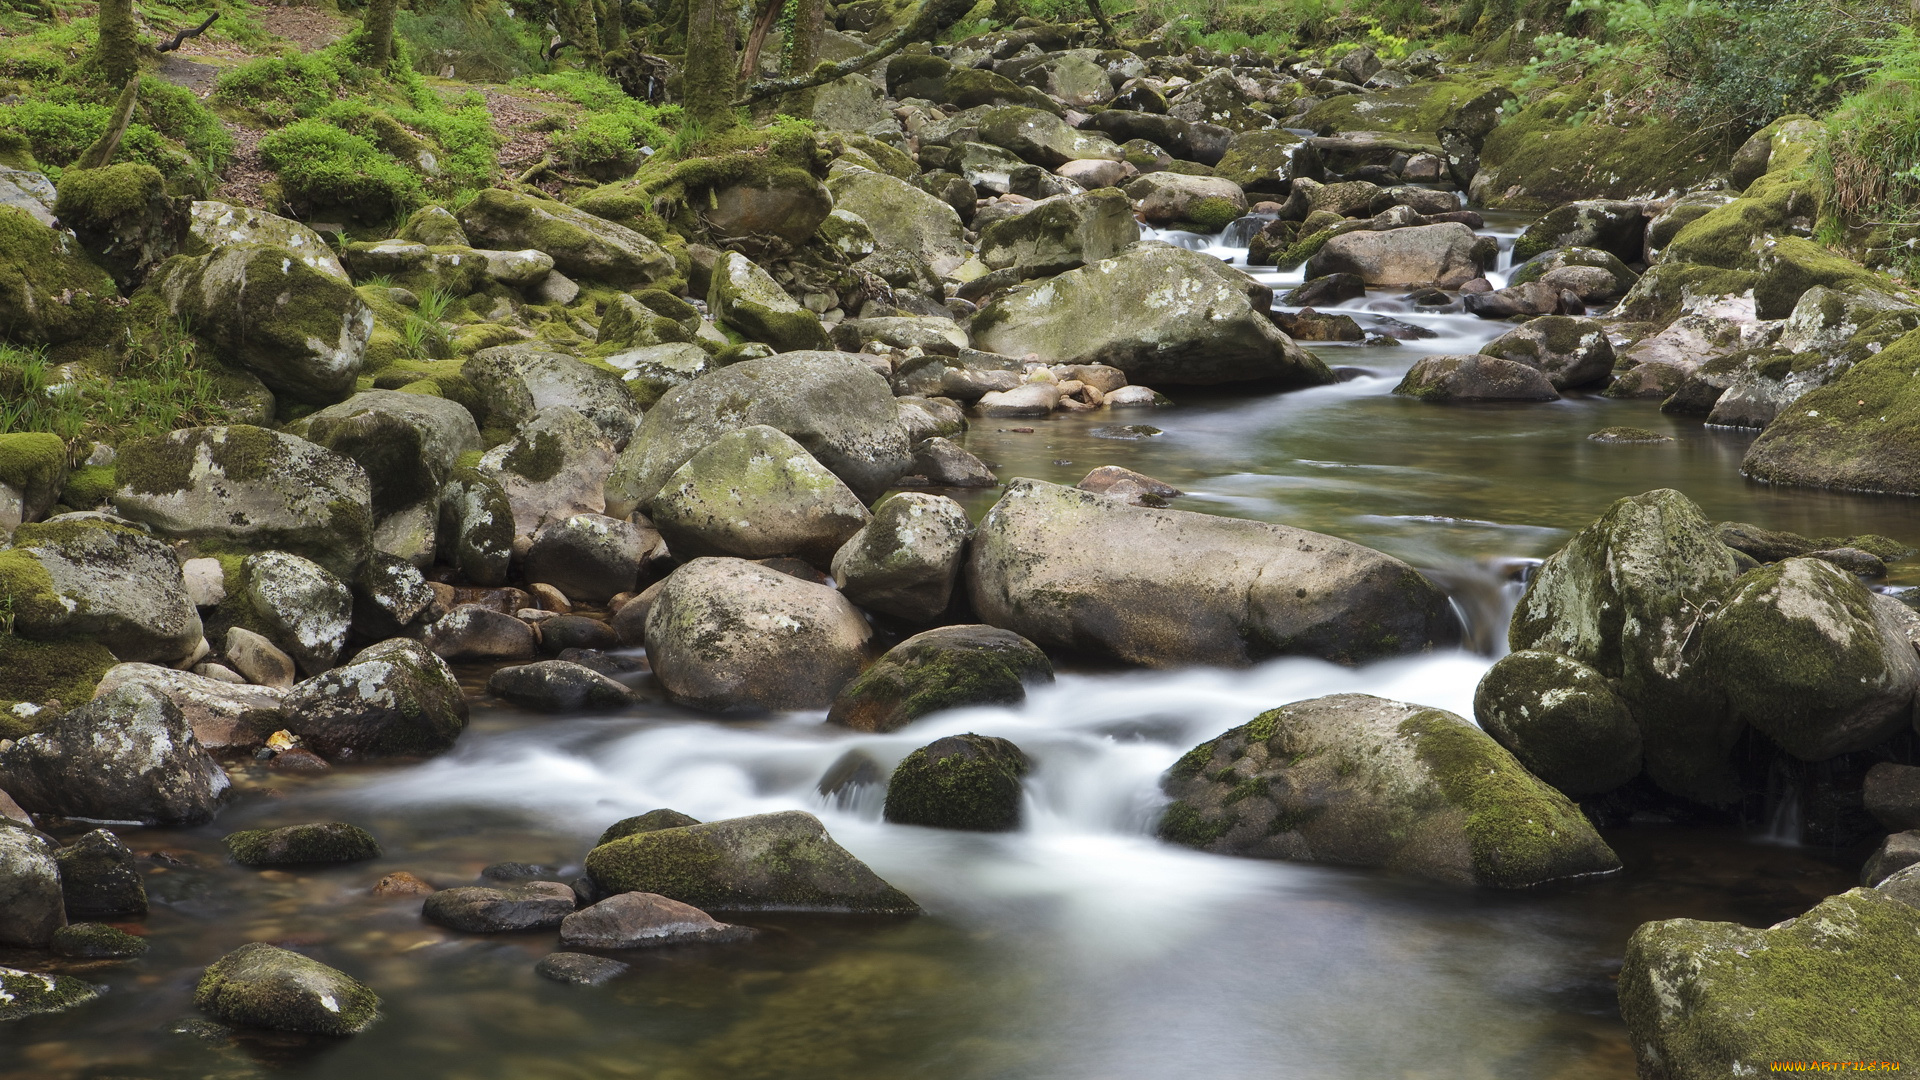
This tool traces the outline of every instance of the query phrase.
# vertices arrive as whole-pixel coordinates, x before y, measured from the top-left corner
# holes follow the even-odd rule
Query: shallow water
[[[1019,708],[960,710],[883,737],[825,728],[820,714],[721,722],[655,704],[618,717],[540,717],[483,703],[457,749],[433,761],[345,768],[317,781],[254,773],[216,826],[127,834],[146,863],[156,911],[143,925],[154,951],[134,964],[71,967],[111,991],[85,1009],[0,1027],[0,1080],[61,1077],[646,1078],[928,1078],[974,1080],[1356,1077],[1625,1079],[1634,1073],[1611,982],[1627,935],[1644,920],[1683,916],[1768,925],[1850,885],[1853,867],[1733,831],[1650,826],[1608,834],[1628,869],[1612,879],[1506,895],[1444,888],[1367,873],[1199,855],[1152,841],[1157,776],[1186,749],[1270,707],[1330,692],[1363,691],[1471,713],[1471,691],[1490,659],[1465,651],[1347,668],[1293,658],[1242,671],[1070,673]],[[1354,308],[1433,328],[1440,336],[1396,348],[1315,346],[1330,364],[1365,367],[1375,374],[1304,393],[1177,392],[1175,408],[976,424],[966,441],[1002,474],[1074,483],[1095,465],[1124,464],[1186,488],[1181,507],[1322,529],[1400,554],[1450,583],[1486,652],[1498,651],[1516,563],[1550,553],[1615,498],[1659,486],[1679,487],[1713,515],[1826,536],[1872,531],[1920,542],[1909,501],[1767,489],[1736,475],[1747,437],[1660,415],[1655,404],[1578,397],[1550,405],[1434,407],[1389,396],[1401,373],[1424,352],[1468,352],[1504,327],[1461,316],[1431,316],[1379,295]],[[749,944],[629,954],[633,973],[597,991],[546,984],[530,970],[555,935],[464,937],[421,922],[418,900],[374,900],[366,891],[381,875],[403,868],[443,886],[471,883],[483,865],[507,860],[550,865],[566,880],[606,824],[663,805],[707,819],[799,807],[820,814],[834,837],[930,910],[918,920],[742,914],[762,934]],[[245,1039],[177,1033],[201,967],[245,940],[285,942],[363,978],[386,999],[385,1020],[354,1040]],[[986,837],[882,824],[874,787],[829,800],[815,785],[845,753],[865,753],[885,770],[917,745],[963,730],[1013,738],[1035,759],[1023,831]],[[316,871],[251,871],[226,864],[218,838],[236,829],[335,818],[365,824],[388,851],[378,862]],[[1664,430],[1675,442],[1641,447],[1589,443],[1587,432],[1619,423]],[[1161,434],[1122,440],[1098,429],[1149,424]],[[982,512],[993,494],[966,496]]]

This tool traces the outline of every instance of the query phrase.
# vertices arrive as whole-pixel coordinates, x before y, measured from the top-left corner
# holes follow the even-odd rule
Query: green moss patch
[[[56,700],[69,709],[90,701],[99,682],[118,661],[105,646],[93,641],[38,642],[0,633],[0,734],[14,739],[39,727],[33,718],[12,711],[20,703],[40,705]],[[4,570],[0,570],[0,588],[4,588]],[[0,560],[14,553],[0,553]]]

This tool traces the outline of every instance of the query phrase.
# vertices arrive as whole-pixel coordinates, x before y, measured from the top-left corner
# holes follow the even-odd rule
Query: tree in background
[[[393,58],[393,32],[397,0],[370,0],[364,18],[358,50],[360,60],[367,65],[377,68],[384,68]]]
[[[102,80],[116,86],[124,84],[138,74],[141,46],[133,17],[132,0],[101,0],[98,12],[98,34],[94,48],[88,58],[87,65]]]

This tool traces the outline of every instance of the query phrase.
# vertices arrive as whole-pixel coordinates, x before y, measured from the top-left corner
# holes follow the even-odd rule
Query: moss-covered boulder
[[[1610,792],[1638,775],[1642,766],[1642,738],[1630,711],[1602,674],[1585,664],[1560,654],[1538,651],[1511,652],[1493,665],[1479,682],[1474,699],[1475,718],[1483,730],[1514,755],[1527,770],[1574,799]]]
[[[14,738],[38,728],[37,718],[52,701],[67,706],[90,700],[100,679],[118,662],[109,650],[97,641],[71,639],[41,642],[7,634],[0,634],[0,737]]]
[[[57,930],[66,924],[55,845],[37,832],[17,826],[10,820],[0,826],[0,946],[40,949],[47,946]]]
[[[1920,686],[1920,661],[1906,632],[1899,602],[1870,592],[1851,574],[1817,558],[1793,558],[1742,574],[1717,610],[1701,624],[1701,664],[1723,688],[1733,711],[1796,757],[1813,762],[1868,749],[1912,724],[1914,693]]]
[[[882,173],[855,167],[837,168],[828,183],[837,207],[858,216],[870,228],[879,252],[896,251],[919,259],[937,276],[944,276],[960,266],[972,253],[964,239],[962,221],[950,205],[910,183]]]
[[[1527,227],[1514,242],[1513,257],[1517,264],[1526,263],[1552,250],[1567,248],[1598,249],[1626,261],[1638,261],[1644,252],[1647,217],[1643,205],[1637,202],[1614,200],[1581,200],[1555,207]]]
[[[1827,899],[1803,915],[1761,930],[1730,923],[1677,919],[1642,924],[1629,941],[1618,985],[1620,1007],[1642,1076],[1690,1080],[1766,1074],[1775,1062],[1898,1060],[1920,1043],[1920,984],[1910,976],[1920,962],[1920,910],[1872,889],[1856,889]]]
[[[772,426],[756,425],[727,433],[700,451],[672,474],[651,504],[650,517],[677,557],[720,555],[750,559],[793,555],[825,568],[840,548],[866,525],[872,516],[849,487],[812,457],[799,443]]]
[[[1500,82],[1466,74],[1416,82],[1406,87],[1365,94],[1347,94],[1326,98],[1291,125],[1320,132],[1379,131],[1414,133],[1457,131],[1476,149],[1503,120],[1513,114],[1517,95]]]
[[[1161,819],[1160,836],[1171,841],[1215,853],[1373,867],[1454,883],[1517,888],[1618,870],[1621,863],[1568,798],[1529,773],[1505,750],[1471,723],[1449,712],[1365,695],[1347,694],[1314,699],[1275,709],[1188,752],[1161,780],[1171,801]]]
[[[1178,223],[1201,226],[1201,231],[1215,233],[1247,212],[1246,195],[1234,181],[1208,176],[1192,176],[1169,172],[1143,175],[1127,185],[1125,191],[1139,217],[1149,225],[1164,227]]]
[[[889,779],[883,817],[892,823],[981,832],[1001,832],[1017,830],[1021,821],[1022,779],[1032,764],[1017,746],[1006,739],[970,734],[945,737],[910,753],[896,768]]]
[[[239,244],[260,244],[282,248],[293,252],[307,267],[343,282],[349,282],[348,275],[331,249],[316,231],[297,221],[257,209],[213,201],[197,201],[192,204],[186,254],[205,255],[218,247]],[[464,238],[457,241],[419,241],[423,243],[466,243]],[[415,215],[428,214],[435,210],[444,215],[447,211],[430,208]]]
[[[458,212],[458,221],[474,242],[496,250],[538,250],[553,258],[555,268],[570,278],[603,282],[627,289],[670,280],[678,274],[673,256],[658,244],[636,231],[576,208],[542,198],[490,188],[482,192]]]
[[[711,711],[740,711],[825,708],[864,665],[871,631],[861,613],[835,589],[798,579],[756,564],[733,558],[695,558],[668,577],[646,616],[645,641],[656,682],[676,701]]]
[[[212,818],[231,783],[223,769],[205,752],[180,710],[167,697],[142,685],[122,685],[82,706],[68,711],[42,730],[0,751],[0,787],[31,813],[109,821],[194,825]]]
[[[988,111],[979,121],[979,136],[981,141],[1010,150],[1028,162],[1050,169],[1073,160],[1092,159],[1123,160],[1123,153],[1105,136],[1072,128],[1059,117],[1045,111],[1021,106],[1005,106]]]
[[[606,508],[603,484],[616,456],[602,429],[570,406],[554,405],[542,409],[521,426],[513,438],[489,450],[474,468],[500,485],[512,508],[513,544],[516,554],[525,554],[542,524],[584,513],[599,513]]]
[[[42,223],[24,209],[0,205],[0,336],[22,345],[110,342],[125,322],[114,281],[108,273],[86,260],[68,237]]]
[[[962,566],[966,544],[974,529],[963,508],[952,499],[924,493],[904,492],[890,495],[875,506],[872,517],[838,549],[831,559],[832,574],[848,597],[865,608],[924,625],[935,621],[948,607]]]
[[[1520,285],[1542,280],[1579,292],[1591,302],[1621,297],[1631,290],[1640,277],[1614,252],[1592,247],[1569,246],[1548,249],[1515,267],[1508,279],[1509,285]],[[1598,274],[1590,283],[1587,275]]]
[[[735,252],[726,252],[715,262],[707,303],[716,317],[754,340],[765,342],[779,352],[827,349],[832,347],[818,316],[792,299],[771,276],[745,256]]]
[[[1025,699],[1028,686],[1050,684],[1054,676],[1052,664],[1039,648],[1013,632],[980,625],[945,626],[915,635],[891,649],[840,693],[829,712],[828,722],[862,731],[888,733],[927,715],[956,707],[1017,704]]]
[[[141,916],[148,912],[148,897],[132,851],[113,833],[104,829],[96,829],[81,836],[57,853],[60,881],[66,911],[70,918],[92,919]]]
[[[232,860],[244,866],[258,867],[329,864],[380,858],[382,848],[365,829],[345,822],[324,822],[267,829],[245,830],[229,834],[224,841]]]
[[[1457,642],[1460,627],[1444,594],[1407,564],[1361,545],[1303,530],[1194,512],[1134,506],[1094,493],[1022,478],[1013,482],[981,523],[969,556],[968,585],[980,621],[1017,632],[1042,647],[1154,667],[1206,664],[1244,665],[1276,654],[1312,655],[1350,663]]]
[[[1300,134],[1283,130],[1269,129],[1245,132],[1235,135],[1224,155],[1214,168],[1214,176],[1235,184],[1247,194],[1286,195],[1295,177],[1316,174],[1313,154]]]
[[[442,560],[457,570],[465,581],[478,585],[494,586],[506,584],[517,534],[512,503],[501,481],[473,467],[457,466],[440,492],[436,549]]]
[[[281,550],[309,558],[337,575],[350,578],[369,548],[371,527],[371,486],[366,472],[352,460],[294,436],[248,425],[179,429],[164,435],[131,440],[120,447],[113,504],[122,516],[150,525],[159,535],[221,551]]]
[[[75,923],[56,930],[51,943],[54,955],[70,958],[96,960],[109,959],[128,959],[144,955],[150,947],[144,939],[109,925],[100,923]]]
[[[690,343],[665,343],[620,351],[602,358],[607,365],[620,371],[629,393],[641,409],[650,408],[668,391],[691,382],[721,366],[705,349]]]
[[[1482,346],[1480,354],[1526,365],[1545,375],[1555,391],[1604,385],[1611,376],[1616,355],[1604,326],[1595,320],[1577,316],[1552,315],[1536,318]]]
[[[1487,134],[1480,153],[1481,168],[1472,180],[1470,193],[1475,203],[1499,209],[1547,210],[1575,200],[1654,199],[1683,192],[1724,170],[1728,156],[1724,144],[1658,112],[1618,113],[1609,120],[1591,113],[1608,91],[1591,83],[1581,83],[1526,104]]]
[[[1023,278],[1048,276],[1113,257],[1140,238],[1140,232],[1126,195],[1114,189],[1100,189],[1089,192],[1045,198],[1017,215],[992,222],[980,231],[980,260],[991,269],[1015,268]]]
[[[478,351],[461,366],[461,374],[472,386],[481,406],[483,426],[490,428],[520,429],[543,410],[559,406],[570,408],[593,422],[606,440],[614,442],[628,438],[642,410],[627,390],[620,372],[533,344],[498,346]]]
[[[788,811],[633,834],[598,846],[587,857],[586,870],[604,892],[651,892],[706,910],[772,910],[845,911],[876,914],[918,914],[921,908],[830,838],[817,818],[804,812]]]
[[[1773,484],[1912,495],[1920,493],[1920,382],[1912,374],[1920,362],[1920,331],[1914,331],[1852,367],[1831,384],[1808,392],[1782,410],[1749,448],[1740,468],[1744,475]]]
[[[57,435],[39,432],[14,432],[0,435],[0,532],[10,532],[22,523],[40,520],[60,499],[69,477],[67,444]]]
[[[1744,724],[1726,708],[1723,696],[1685,646],[1709,607],[1725,598],[1738,573],[1736,561],[1698,507],[1678,491],[1663,489],[1620,500],[1540,566],[1516,610],[1508,632],[1511,649],[1552,651],[1584,663],[1611,680],[1641,726],[1648,776],[1669,792],[1710,805],[1726,806],[1738,797],[1739,787],[1727,758]]]
[[[598,839],[595,846],[605,845],[623,837],[665,829],[702,824],[698,819],[668,808],[662,808],[620,820],[607,828]]]
[[[346,664],[296,685],[285,699],[287,728],[315,751],[328,757],[414,755],[449,749],[467,723],[468,708],[458,682],[447,664],[416,640],[395,639],[366,648]]]
[[[373,515],[378,519],[437,495],[461,456],[482,449],[479,430],[467,408],[439,396],[372,389],[290,424],[286,431],[349,458],[360,465],[370,479]]]
[[[1280,387],[1323,385],[1334,381],[1324,364],[1275,327],[1267,315],[1272,291],[1206,254],[1144,241],[1117,255],[1044,281],[1005,292],[981,309],[971,325],[975,347],[1013,357],[1034,353],[1055,364],[1106,364],[1123,370],[1131,381],[1153,386],[1261,381]]]
[[[379,1018],[380,998],[361,983],[346,974],[300,954],[256,941],[226,954],[205,970],[196,986],[195,1005],[218,1020],[238,1026],[343,1037],[360,1032]]]
[[[22,1019],[29,1016],[62,1012],[97,998],[105,989],[71,976],[28,971],[9,967],[0,967],[0,1022]]]
[[[1534,402],[1558,400],[1559,396],[1548,375],[1529,364],[1483,355],[1442,355],[1424,356],[1410,368],[1392,393],[1431,403]]]
[[[302,673],[312,676],[333,667],[345,646],[352,623],[353,597],[347,585],[315,562],[282,552],[266,552],[248,556],[243,562],[244,598],[262,631],[297,663]]]
[[[55,212],[100,266],[106,267],[123,289],[131,289],[145,279],[152,269],[185,247],[189,233],[191,201],[186,197],[169,195],[165,179],[157,168],[144,163],[124,162],[98,169],[67,168],[60,180]]]
[[[199,613],[186,591],[178,562],[167,544],[131,528],[91,521],[22,525],[14,534],[14,548],[0,552],[0,585],[9,596],[14,634],[34,640],[53,641],[68,638],[91,638],[104,644],[123,660],[172,662],[184,659],[199,646],[203,633]]]

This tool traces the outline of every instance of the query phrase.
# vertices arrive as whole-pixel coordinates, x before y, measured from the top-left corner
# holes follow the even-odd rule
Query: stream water
[[[1122,464],[1183,487],[1181,507],[1311,527],[1382,548],[1428,569],[1458,597],[1481,649],[1348,668],[1294,658],[1239,671],[1070,672],[1020,707],[939,714],[886,737],[825,728],[819,714],[720,722],[657,703],[617,717],[543,717],[483,702],[456,750],[429,762],[348,767],[316,780],[253,772],[215,826],[129,833],[155,899],[143,961],[69,968],[111,990],[87,1008],[0,1028],[0,1080],[131,1077],[511,1078],[1072,1080],[1630,1078],[1634,1070],[1612,983],[1626,937],[1643,920],[1684,916],[1768,925],[1852,884],[1853,866],[1728,828],[1642,827],[1608,832],[1627,869],[1609,880],[1509,894],[1441,888],[1375,874],[1192,854],[1151,840],[1159,774],[1189,747],[1280,703],[1360,690],[1471,714],[1472,689],[1502,641],[1520,564],[1551,552],[1616,498],[1663,485],[1681,489],[1713,515],[1823,536],[1877,532],[1920,543],[1910,501],[1763,488],[1737,476],[1747,436],[1660,414],[1656,404],[1576,395],[1549,405],[1438,407],[1388,393],[1419,355],[1471,351],[1503,328],[1465,315],[1415,311],[1404,298],[1377,294],[1342,309],[1363,323],[1382,314],[1437,334],[1396,347],[1313,345],[1328,363],[1369,372],[1335,386],[1283,395],[1179,392],[1171,409],[976,423],[966,443],[1001,473],[1074,483],[1095,465]],[[422,923],[418,901],[373,899],[368,885],[395,869],[456,886],[496,861],[544,864],[571,878],[598,832],[616,819],[665,805],[707,819],[799,807],[820,814],[834,837],[930,910],[917,920],[746,914],[762,933],[747,945],[687,947],[631,956],[632,973],[595,991],[545,983],[531,972],[553,934],[472,938]],[[964,730],[1012,738],[1036,760],[1023,830],[991,837],[885,825],[872,787],[830,800],[816,786],[841,755],[860,750],[888,769],[915,746]],[[233,1038],[195,1026],[191,987],[203,965],[248,939],[291,944],[368,982],[385,1000],[385,1020],[352,1040]],[[310,871],[248,871],[225,862],[219,838],[234,829],[338,818],[367,826],[388,852],[378,862]],[[1618,423],[1669,433],[1672,443],[1604,446],[1585,434]],[[1520,221],[1494,220],[1487,231],[1511,240]],[[1207,237],[1160,236],[1205,248]]]

